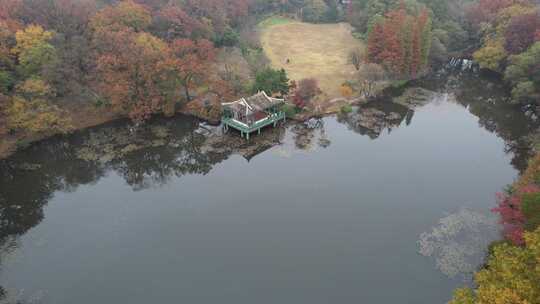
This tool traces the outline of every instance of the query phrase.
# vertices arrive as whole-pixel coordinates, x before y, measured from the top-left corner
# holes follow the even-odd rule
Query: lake
[[[470,283],[471,272],[481,265],[488,243],[498,237],[497,219],[489,211],[496,205],[495,194],[513,181],[525,167],[531,152],[528,136],[538,125],[519,111],[503,104],[507,94],[498,82],[472,75],[457,73],[415,83],[409,89],[430,90],[425,103],[411,107],[402,102],[386,100],[355,108],[353,112],[270,129],[248,143],[235,134],[220,135],[221,130],[181,115],[173,119],[156,118],[140,130],[132,131],[128,122],[122,121],[37,143],[0,162],[0,302],[45,303],[282,303],[447,303],[454,288]]]

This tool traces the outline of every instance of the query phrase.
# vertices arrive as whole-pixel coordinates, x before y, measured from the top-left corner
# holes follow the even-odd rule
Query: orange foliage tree
[[[387,13],[383,19],[375,24],[369,34],[367,50],[367,61],[383,65],[388,71],[397,76],[416,77],[418,72],[422,70],[427,66],[431,40],[431,21],[427,10],[424,10],[417,16],[408,15],[404,7]]]
[[[167,64],[170,68],[172,72],[176,74],[178,78],[178,83],[183,89],[186,101],[192,101],[192,96],[191,92],[196,86],[196,84],[201,84],[208,80],[210,65],[213,61],[216,55],[216,50],[211,42],[205,39],[195,41],[187,39],[179,39],[172,42],[171,45],[172,56]]]
[[[95,31],[118,31],[126,28],[130,28],[135,31],[143,31],[151,24],[152,20],[151,12],[144,6],[129,0],[119,2],[116,6],[107,6],[101,10],[91,19],[90,24],[91,28]]]
[[[169,51],[167,44],[161,40],[147,33],[136,33],[127,28],[122,30],[113,32],[105,32],[100,36],[101,48],[97,61],[98,80],[97,85],[98,90],[103,93],[117,112],[127,112],[134,121],[141,121],[146,119],[153,113],[160,110],[165,102],[165,93],[160,86],[163,63],[167,58]]]

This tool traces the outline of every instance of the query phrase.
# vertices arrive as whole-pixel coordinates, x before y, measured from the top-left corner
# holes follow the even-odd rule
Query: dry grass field
[[[291,80],[299,80],[306,78],[314,78],[318,80],[321,89],[329,98],[340,97],[340,89],[342,83],[354,77],[355,70],[348,60],[350,51],[357,48],[364,49],[363,44],[351,35],[351,27],[347,24],[310,24],[298,22],[277,22],[261,28],[261,41],[265,52],[274,68],[285,68]],[[287,59],[291,60],[288,64]]]

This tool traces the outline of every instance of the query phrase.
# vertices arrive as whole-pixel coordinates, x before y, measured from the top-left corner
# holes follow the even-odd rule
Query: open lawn
[[[292,80],[299,80],[306,78],[316,78],[323,92],[331,98],[340,96],[340,87],[342,83],[354,77],[355,70],[348,60],[350,51],[359,48],[364,49],[363,44],[352,36],[350,25],[344,23],[338,24],[312,24],[297,22],[284,22],[280,19],[280,22],[267,22],[261,29],[261,41],[266,55],[270,60],[273,68],[284,68]],[[287,59],[291,60],[288,64]]]

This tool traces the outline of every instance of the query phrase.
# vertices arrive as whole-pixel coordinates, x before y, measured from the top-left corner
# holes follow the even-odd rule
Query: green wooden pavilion
[[[256,132],[260,134],[262,128],[271,125],[276,126],[279,121],[286,121],[286,115],[281,109],[286,100],[275,98],[269,96],[263,91],[251,96],[236,101],[222,104],[223,108],[222,123],[225,130],[232,128],[240,131],[241,136],[249,140],[251,133]]]

